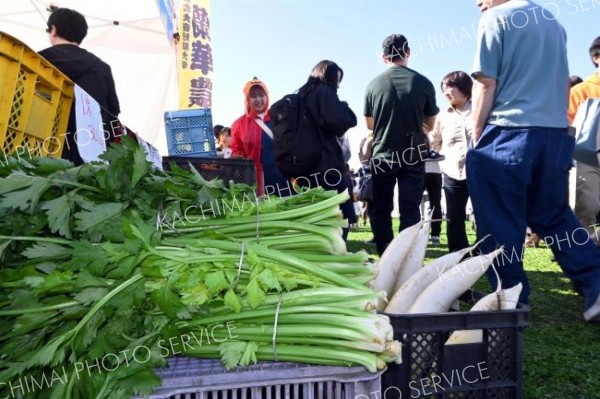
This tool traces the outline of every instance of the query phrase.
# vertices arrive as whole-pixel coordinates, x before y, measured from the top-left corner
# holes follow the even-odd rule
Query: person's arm
[[[435,122],[434,127],[429,133],[429,139],[431,144],[431,148],[436,152],[440,152],[442,144],[441,123],[439,118],[437,118]]]
[[[482,15],[479,26],[478,35],[476,42],[476,54],[471,75],[474,79],[474,83],[472,93],[472,114],[473,128],[472,141],[474,145],[478,142],[493,109],[493,105],[496,92],[497,81],[502,69],[502,62],[504,54],[504,30],[508,28],[503,24],[502,18],[493,13],[487,12]]]
[[[585,99],[580,90],[575,87],[570,90],[568,102],[568,116],[569,124],[572,125],[576,115],[579,106]]]
[[[357,125],[357,118],[346,102],[340,101],[336,93],[331,89],[327,87],[319,87],[320,118],[327,131],[332,133],[339,137],[343,136],[349,129]]]
[[[373,150],[373,136],[369,135],[364,142],[361,150],[362,150],[365,161],[371,159]]]
[[[488,120],[492,109],[496,91],[496,80],[482,75],[478,75],[473,85],[472,106],[473,130],[473,134],[472,138],[474,145],[478,142]]]
[[[233,124],[231,128],[231,137],[230,148],[232,152],[231,158],[244,158],[246,157],[244,153],[241,137],[242,134],[240,126],[240,121],[238,118]]]
[[[434,128],[436,119],[436,115],[433,116],[425,117],[423,121],[423,123],[428,131],[430,131]]]
[[[363,114],[365,116],[367,128],[372,131],[374,130],[374,126],[373,109],[371,91],[371,85],[370,83],[366,90],[365,97],[365,101],[364,105]]]
[[[437,107],[436,100],[435,89],[432,83],[426,79],[424,92],[426,101],[424,105],[423,112],[424,116],[423,123],[428,131],[431,131],[434,127],[436,117],[439,112],[439,108]]]

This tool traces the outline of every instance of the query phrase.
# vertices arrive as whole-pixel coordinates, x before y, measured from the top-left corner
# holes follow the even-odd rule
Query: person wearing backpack
[[[267,86],[256,77],[246,83],[243,90],[245,98],[245,114],[236,120],[231,126],[231,158],[248,158],[254,161],[256,174],[258,195],[268,194],[282,196],[287,196],[292,194],[289,182],[278,168],[273,149],[273,135],[270,128],[271,120],[269,110],[269,100]]]
[[[310,187],[320,186],[327,190],[335,190],[340,193],[350,188],[346,179],[347,169],[342,148],[338,140],[351,128],[357,125],[357,118],[346,102],[341,101],[338,97],[337,92],[340,83],[343,77],[343,70],[334,62],[324,59],[315,65],[307,81],[298,91],[304,107],[320,133],[321,144],[320,149],[320,159],[313,167],[312,173],[296,177],[298,185],[305,185],[310,181]],[[353,203],[349,201],[341,205],[341,209],[346,219],[350,218],[354,212]],[[347,236],[348,229],[344,229],[344,240]]]
[[[311,172],[318,173],[317,180],[318,185],[328,189],[337,189],[338,176],[343,174],[346,169],[342,147],[338,140],[351,128],[357,125],[357,118],[346,102],[341,101],[338,97],[337,92],[340,83],[343,77],[343,70],[334,62],[326,60],[319,62],[312,70],[307,81],[298,91],[307,113],[316,125],[316,129],[320,132],[321,140],[320,156],[317,164],[313,165]]]

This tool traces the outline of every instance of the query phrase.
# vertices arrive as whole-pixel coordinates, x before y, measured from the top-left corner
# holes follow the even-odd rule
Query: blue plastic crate
[[[167,111],[164,115],[167,138],[168,151],[170,156],[207,157],[216,157],[215,141],[213,132],[211,110],[209,109],[188,109],[190,110]]]

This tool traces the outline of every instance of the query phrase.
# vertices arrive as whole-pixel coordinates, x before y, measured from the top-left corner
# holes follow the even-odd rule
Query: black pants
[[[433,209],[432,219],[440,221],[431,222],[431,236],[439,237],[441,232],[441,223],[442,215],[441,204],[442,182],[442,175],[439,173],[426,173],[425,180],[425,189],[428,193],[430,210]]]
[[[387,246],[393,240],[392,219],[391,214],[393,210],[394,196],[394,188],[398,183],[398,200],[400,216],[400,223],[399,232],[419,222],[421,218],[420,213],[420,205],[424,188],[425,172],[423,162],[414,165],[394,164],[390,167],[373,169],[373,190],[375,207],[372,222],[378,254],[382,254]]]
[[[448,246],[450,253],[470,246],[467,238],[465,225],[466,217],[466,206],[469,198],[469,194],[466,180],[456,180],[444,174],[443,179],[443,185],[446,203],[447,229]]]

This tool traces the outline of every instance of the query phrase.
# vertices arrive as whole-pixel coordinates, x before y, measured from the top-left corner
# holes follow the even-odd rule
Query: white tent
[[[9,34],[22,41],[34,50],[38,51],[50,46],[47,33],[45,32],[49,6],[67,7],[79,11],[86,17],[89,27],[88,35],[82,43],[82,47],[97,55],[110,65],[112,69],[121,106],[121,121],[159,149],[166,156],[166,141],[164,134],[163,111],[177,109],[176,57],[174,48],[170,44],[159,11],[156,0],[57,0],[53,1],[31,0],[2,0],[0,4],[0,30]]]

